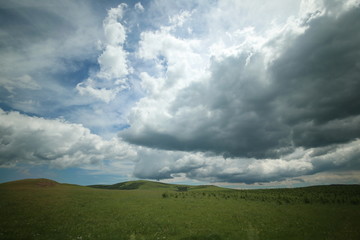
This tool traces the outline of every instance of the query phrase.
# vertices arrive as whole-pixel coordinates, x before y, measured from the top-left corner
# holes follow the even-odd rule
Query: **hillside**
[[[249,190],[238,190],[218,187],[211,185],[200,185],[196,186],[188,185],[169,184],[165,183],[141,180],[118,183],[111,185],[90,185],[89,187],[101,189],[114,190],[138,190],[161,191],[166,198],[172,197],[193,198],[195,197],[199,199],[208,197],[223,198],[227,199],[231,198],[236,199],[244,199],[250,201],[258,201],[275,202],[279,204],[302,203],[317,203],[321,204],[338,203],[360,204],[360,185],[333,185],[313,186],[297,188],[265,189]]]
[[[60,183],[46,179],[29,179],[0,184],[0,239],[36,239],[105,240],[140,240],[165,239],[180,240],[263,239],[273,240],[306,239],[360,239],[360,200],[360,185],[325,186],[291,189],[245,190],[232,190],[209,186],[186,186],[188,191],[179,191],[178,186],[184,186],[145,181],[134,181],[111,185],[112,189],[104,189],[104,185],[99,186],[103,189]]]
[[[46,187],[55,186],[59,184],[59,183],[53,180],[42,178],[38,178],[40,179],[26,179],[8,182],[0,184],[1,187],[31,187],[35,186],[42,187]]]
[[[44,178],[39,178],[37,179],[27,179],[12,181],[0,184],[0,189],[25,189],[52,188],[73,187],[83,187],[78,185],[65,183],[60,183],[53,180],[48,179]]]
[[[111,185],[91,185],[88,187],[104,189],[123,190],[152,190],[167,191],[165,190],[172,191],[193,191],[197,190],[206,191],[214,191],[219,190],[226,191],[227,189],[211,185],[200,185],[196,186],[188,185],[170,184],[159,182],[150,181],[142,180],[139,180],[135,181],[130,181],[119,183],[118,183]]]

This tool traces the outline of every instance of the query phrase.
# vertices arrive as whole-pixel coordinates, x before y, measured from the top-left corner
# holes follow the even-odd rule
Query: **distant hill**
[[[119,190],[144,190],[167,191],[190,191],[192,192],[197,191],[201,192],[208,191],[237,191],[246,192],[249,194],[260,194],[297,193],[299,194],[305,192],[314,194],[331,193],[336,193],[340,194],[344,191],[353,193],[353,195],[360,195],[360,184],[343,184],[321,185],[293,188],[254,189],[240,190],[225,188],[212,185],[193,185],[171,184],[167,183],[144,180],[129,181],[108,185],[102,184],[83,186],[74,184],[60,183],[50,179],[42,178],[38,178],[36,179],[26,179],[0,183],[0,187],[5,188],[7,187],[12,188],[21,188],[34,187],[38,188],[61,187],[69,186],[74,187],[87,187],[100,189]]]
[[[13,181],[2,183],[0,184],[0,188],[5,189],[36,189],[45,188],[43,189],[50,188],[54,188],[58,189],[66,187],[74,187],[85,188],[82,186],[73,184],[61,183],[58,182],[50,179],[42,178],[39,178],[35,179],[26,179]]]
[[[118,183],[110,185],[100,185],[102,184],[85,186],[88,187],[100,189],[119,190],[141,190],[164,191],[175,191],[179,192],[190,191],[229,191],[230,189],[223,188],[211,185],[191,185],[171,184],[159,182],[143,180],[137,180],[135,181],[130,181]],[[12,181],[0,184],[0,187],[5,188],[38,188],[61,187],[68,186],[85,187],[80,185],[60,183],[53,180],[42,178],[37,179],[27,179]]]
[[[111,185],[89,185],[88,187],[104,189],[123,190],[160,190],[165,191],[163,190],[176,191],[195,191],[197,190],[206,191],[229,190],[227,189],[211,185],[201,185],[195,186],[187,185],[171,184],[159,182],[150,181],[142,180],[138,180],[136,181],[130,181],[119,183],[118,183]]]
[[[34,186],[41,187],[52,187],[61,184],[53,180],[42,178],[38,178],[40,179],[26,179],[14,181],[12,181],[0,184],[1,186],[6,187],[6,186],[11,187],[36,187]]]

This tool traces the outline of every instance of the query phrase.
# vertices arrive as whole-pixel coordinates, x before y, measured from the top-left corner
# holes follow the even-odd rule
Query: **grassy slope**
[[[58,184],[49,180],[40,179],[19,181],[0,185],[0,239],[194,239],[360,239],[360,209],[359,205],[347,203],[340,204],[330,203],[326,204],[295,202],[288,204],[264,200],[260,196],[276,195],[280,192],[263,192],[256,195],[257,190],[245,191],[246,196],[252,196],[246,199],[240,198],[244,192],[232,191],[210,191],[211,187],[196,190],[191,190],[185,193],[179,193],[173,190],[171,184],[166,190],[171,196],[166,198],[162,197],[163,192],[149,183],[142,184],[142,188],[129,191],[115,191],[63,184]],[[352,193],[358,194],[358,187],[352,187]],[[314,192],[310,187],[307,191]],[[347,194],[345,189],[342,194]]]
[[[222,191],[226,190],[226,189],[218,187],[211,185],[206,185],[194,186],[186,185],[168,184],[160,182],[147,181],[143,180],[138,180],[136,181],[132,181],[119,183],[111,185],[90,185],[89,187],[104,189],[125,190],[144,190],[165,191],[174,191],[178,190],[178,187],[187,187],[189,191],[190,190],[213,191],[219,190]]]

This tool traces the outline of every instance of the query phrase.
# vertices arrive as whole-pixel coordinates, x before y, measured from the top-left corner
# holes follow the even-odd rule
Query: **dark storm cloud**
[[[345,119],[338,119],[332,120],[326,123],[321,124],[317,124],[313,121],[300,124],[296,125],[293,129],[293,135],[294,143],[298,146],[302,146],[307,148],[312,147],[317,147],[326,146],[334,144],[347,142],[354,139],[358,138],[360,135],[360,120],[359,116],[355,117],[349,117]]]
[[[360,97],[359,93],[360,87],[359,75],[360,71],[360,63],[359,59],[360,53],[360,26],[354,23],[359,21],[360,17],[359,7],[351,10],[337,19],[327,16],[320,17],[310,22],[309,28],[306,33],[298,37],[294,42],[271,67],[273,75],[273,85],[277,110],[282,118],[284,123],[292,127],[294,131],[293,140],[297,146],[312,147],[323,146],[334,143],[343,143],[354,139],[360,136],[359,121],[357,117],[360,112]]]
[[[286,151],[282,142],[287,138],[286,126],[277,120],[269,106],[269,92],[262,84],[263,79],[259,79],[259,73],[255,67],[262,67],[260,64],[263,59],[259,56],[253,56],[252,66],[245,66],[247,53],[236,57],[229,58],[221,62],[214,63],[212,69],[212,77],[208,83],[195,83],[180,91],[170,110],[174,117],[171,128],[164,132],[160,132],[156,129],[148,127],[139,132],[124,131],[121,135],[124,139],[132,143],[158,148],[170,150],[197,151],[210,151],[228,156],[262,157],[276,155],[278,151]]]
[[[358,7],[343,13],[338,17],[326,14],[307,21],[307,30],[296,37],[287,35],[279,36],[285,44],[281,50],[280,55],[265,68],[263,54],[253,53],[247,52],[212,63],[211,70],[211,77],[208,82],[197,82],[178,92],[176,99],[171,105],[170,112],[174,117],[170,120],[166,120],[164,125],[169,126],[161,131],[146,122],[139,131],[129,129],[120,134],[128,142],[160,149],[194,151],[209,151],[231,157],[250,157],[261,158],[278,157],[293,151],[297,147],[311,148],[349,142],[360,137],[359,117],[360,107],[360,43],[360,25],[355,23],[360,22],[360,12]],[[276,48],[274,41],[269,41],[268,46]],[[172,121],[169,125],[166,121]]]

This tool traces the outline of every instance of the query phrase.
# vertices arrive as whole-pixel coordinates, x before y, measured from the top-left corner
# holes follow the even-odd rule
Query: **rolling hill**
[[[226,191],[227,189],[211,185],[200,185],[196,186],[188,185],[170,184],[166,183],[150,181],[142,180],[139,180],[135,181],[129,181],[115,184],[111,185],[91,185],[88,187],[104,189],[123,190],[152,190],[167,191],[165,190],[174,191],[178,191],[182,189],[185,190],[185,189],[191,191],[189,190],[215,191],[217,190],[222,191]]]
[[[245,190],[233,190],[210,186],[195,186],[177,185],[146,181],[134,181],[109,185],[97,185],[90,187],[60,183],[47,179],[29,179],[0,184],[0,239],[68,239],[72,240],[99,239],[134,240],[171,239],[176,240],[267,239],[271,240],[292,239],[360,239],[360,186],[356,185],[325,186],[291,189]],[[180,188],[186,186],[186,191]]]

